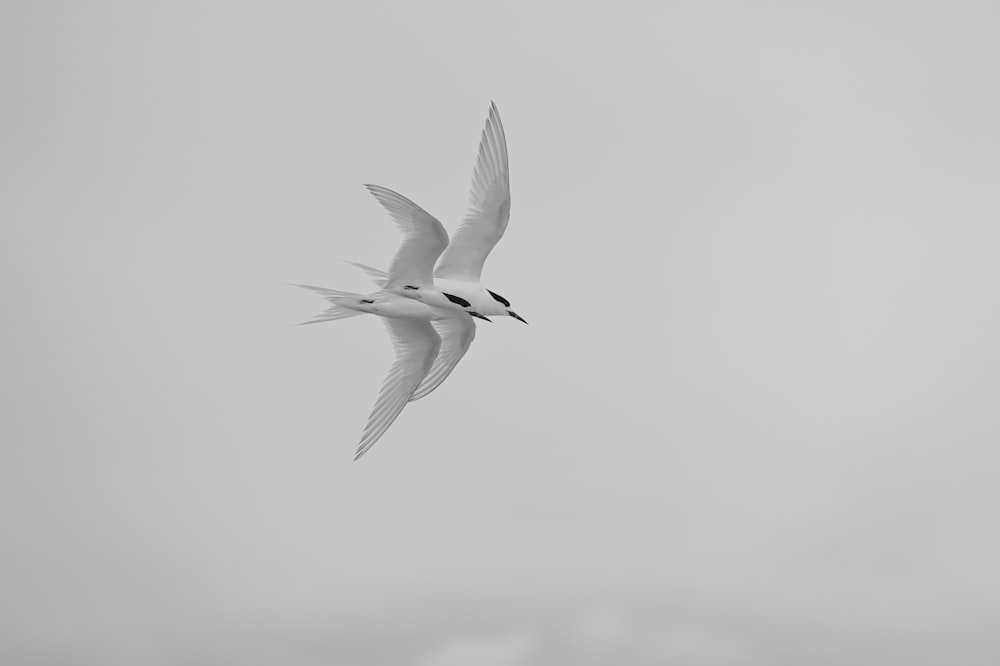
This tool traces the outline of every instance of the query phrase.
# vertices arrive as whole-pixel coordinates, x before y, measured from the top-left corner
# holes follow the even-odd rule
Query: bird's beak
[[[520,316],[514,312],[508,309],[507,314],[510,316],[526,324],[528,324],[528,322]]]
[[[479,312],[468,311],[468,315],[469,314],[474,317],[477,318],[484,320],[488,322],[491,322],[491,320],[484,316],[478,313]]]

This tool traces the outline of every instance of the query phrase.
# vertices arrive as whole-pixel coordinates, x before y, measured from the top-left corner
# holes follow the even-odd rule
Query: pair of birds
[[[355,461],[374,445],[396,419],[408,402],[427,396],[446,379],[471,346],[476,332],[475,318],[491,321],[485,315],[506,315],[528,323],[514,312],[505,298],[481,285],[481,272],[488,255],[504,233],[509,220],[510,204],[508,154],[503,127],[495,104],[491,103],[490,113],[483,131],[472,181],[469,211],[450,241],[442,223],[409,199],[382,186],[366,185],[367,190],[383,205],[404,236],[387,272],[349,261],[367,273],[382,289],[371,294],[363,295],[307,285],[297,285],[323,295],[332,305],[309,323],[339,320],[367,313],[382,316],[397,355],[380,391],[357,450]]]

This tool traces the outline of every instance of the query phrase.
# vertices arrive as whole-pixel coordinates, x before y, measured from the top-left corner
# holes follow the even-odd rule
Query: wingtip
[[[353,460],[356,461],[359,459],[369,451],[382,435],[380,435],[374,438],[374,441],[371,441],[367,434],[361,438],[361,440],[355,453]]]
[[[368,192],[377,198],[381,202],[384,197],[401,196],[388,188],[375,184],[364,184],[364,186]]]
[[[385,207],[392,213],[392,206],[398,206],[402,205],[428,215],[421,207],[407,197],[389,188],[374,184],[365,184],[364,187]]]

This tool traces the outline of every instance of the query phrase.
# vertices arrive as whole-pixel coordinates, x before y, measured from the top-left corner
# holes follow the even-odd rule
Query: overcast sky
[[[51,665],[607,666],[990,665],[1000,663],[1000,495],[996,482],[1000,428],[999,102],[997,4],[897,2],[615,3],[5,3],[0,13],[0,369],[0,662]],[[484,280],[530,322],[483,323],[470,354],[435,394],[411,406],[361,462],[351,458],[392,356],[383,326],[371,316],[300,328],[324,303],[287,282],[363,291],[368,281],[341,258],[387,267],[400,235],[362,183],[398,189],[454,228],[464,212],[479,137],[491,99],[499,105],[509,142],[513,204],[509,229],[487,264]]]

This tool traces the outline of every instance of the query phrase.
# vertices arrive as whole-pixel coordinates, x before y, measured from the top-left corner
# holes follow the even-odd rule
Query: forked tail
[[[356,301],[363,297],[358,294],[309,285],[293,285],[312,291],[326,298],[332,304],[325,311],[317,315],[314,319],[303,322],[299,325],[310,324],[343,319],[365,314],[363,311],[357,310],[344,306],[341,301]]]
[[[362,270],[373,280],[377,286],[384,287],[389,278],[389,274],[384,271],[359,263],[345,260],[345,262]]]

